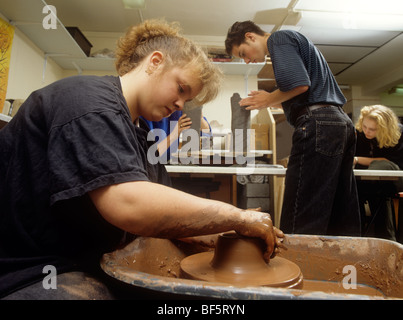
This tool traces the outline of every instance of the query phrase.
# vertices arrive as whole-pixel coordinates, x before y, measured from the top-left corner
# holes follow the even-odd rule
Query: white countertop
[[[368,177],[372,176],[375,177],[403,177],[403,170],[362,170],[354,169],[354,172],[355,176],[364,176]]]
[[[284,176],[286,172],[286,168],[278,165],[258,166],[243,167],[229,166],[217,166],[207,165],[203,166],[189,165],[166,165],[165,167],[169,173],[187,173],[224,174],[247,175],[271,175]],[[355,176],[366,177],[403,177],[403,170],[396,171],[392,170],[354,170]]]
[[[253,174],[264,175],[285,175],[286,170],[283,166],[263,167],[251,167],[221,166],[217,166],[207,165],[203,166],[189,165],[165,165],[167,171],[171,173],[194,173],[217,174],[224,174],[247,175]]]

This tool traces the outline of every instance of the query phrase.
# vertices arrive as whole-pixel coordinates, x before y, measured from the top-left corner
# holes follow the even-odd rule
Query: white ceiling
[[[258,0],[146,0],[145,10],[125,9],[122,0],[44,0],[57,8],[57,17],[67,26],[77,26],[84,32],[106,32],[123,33],[129,26],[151,18],[164,18],[169,21],[179,21],[184,34],[207,38],[210,37],[224,41],[228,28],[236,21],[253,20],[269,32],[283,28],[294,28],[311,39],[323,53],[339,83],[347,85],[362,85],[366,94],[378,94],[403,81],[403,0],[395,0]],[[291,23],[295,25],[282,26]]]

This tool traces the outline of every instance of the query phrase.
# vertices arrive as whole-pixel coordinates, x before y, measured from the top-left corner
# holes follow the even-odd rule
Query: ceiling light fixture
[[[349,12],[344,13],[338,12],[333,12],[303,11],[303,15],[301,23],[302,26],[314,26],[318,28],[322,27],[365,30],[403,31],[403,22],[402,15],[398,15],[375,14],[363,13],[361,14]]]
[[[144,9],[145,7],[145,0],[122,0],[125,8],[128,9]]]
[[[397,95],[403,95],[403,87],[397,86],[396,86],[392,88],[388,91],[389,96],[390,95],[394,94]]]
[[[341,28],[346,29],[369,30],[398,31],[403,31],[403,1],[399,0],[342,0],[334,1],[312,0],[300,0],[294,5],[293,9],[298,12],[299,11],[303,13],[302,19],[298,24],[304,27],[327,28]]]

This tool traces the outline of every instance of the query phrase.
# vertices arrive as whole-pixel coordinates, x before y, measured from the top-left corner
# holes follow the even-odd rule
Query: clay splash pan
[[[183,298],[232,299],[295,299],[301,300],[320,299],[403,299],[403,245],[387,240],[371,238],[339,237],[303,235],[286,235],[285,243],[288,249],[277,256],[295,263],[299,268],[303,276],[303,284],[297,288],[285,288],[250,285],[243,283],[239,285],[220,282],[186,279],[181,272],[181,261],[190,256],[209,251],[204,247],[174,240],[139,237],[122,249],[106,254],[101,258],[101,268],[115,281],[125,285],[127,298],[151,298],[176,299]]]

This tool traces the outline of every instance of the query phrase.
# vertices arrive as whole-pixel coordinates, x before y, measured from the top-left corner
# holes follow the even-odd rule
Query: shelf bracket
[[[250,69],[247,69],[244,75],[245,89],[245,96],[248,96],[249,92],[248,87],[248,78],[252,70],[252,68],[248,68]]]
[[[43,75],[42,73],[42,83],[46,82],[45,81],[45,76],[46,72],[47,64],[48,57],[57,56],[68,56],[67,54],[63,54],[49,53],[45,53],[44,56]]]
[[[83,71],[81,67],[74,61],[72,61],[73,66],[77,69],[79,75],[81,75]]]

